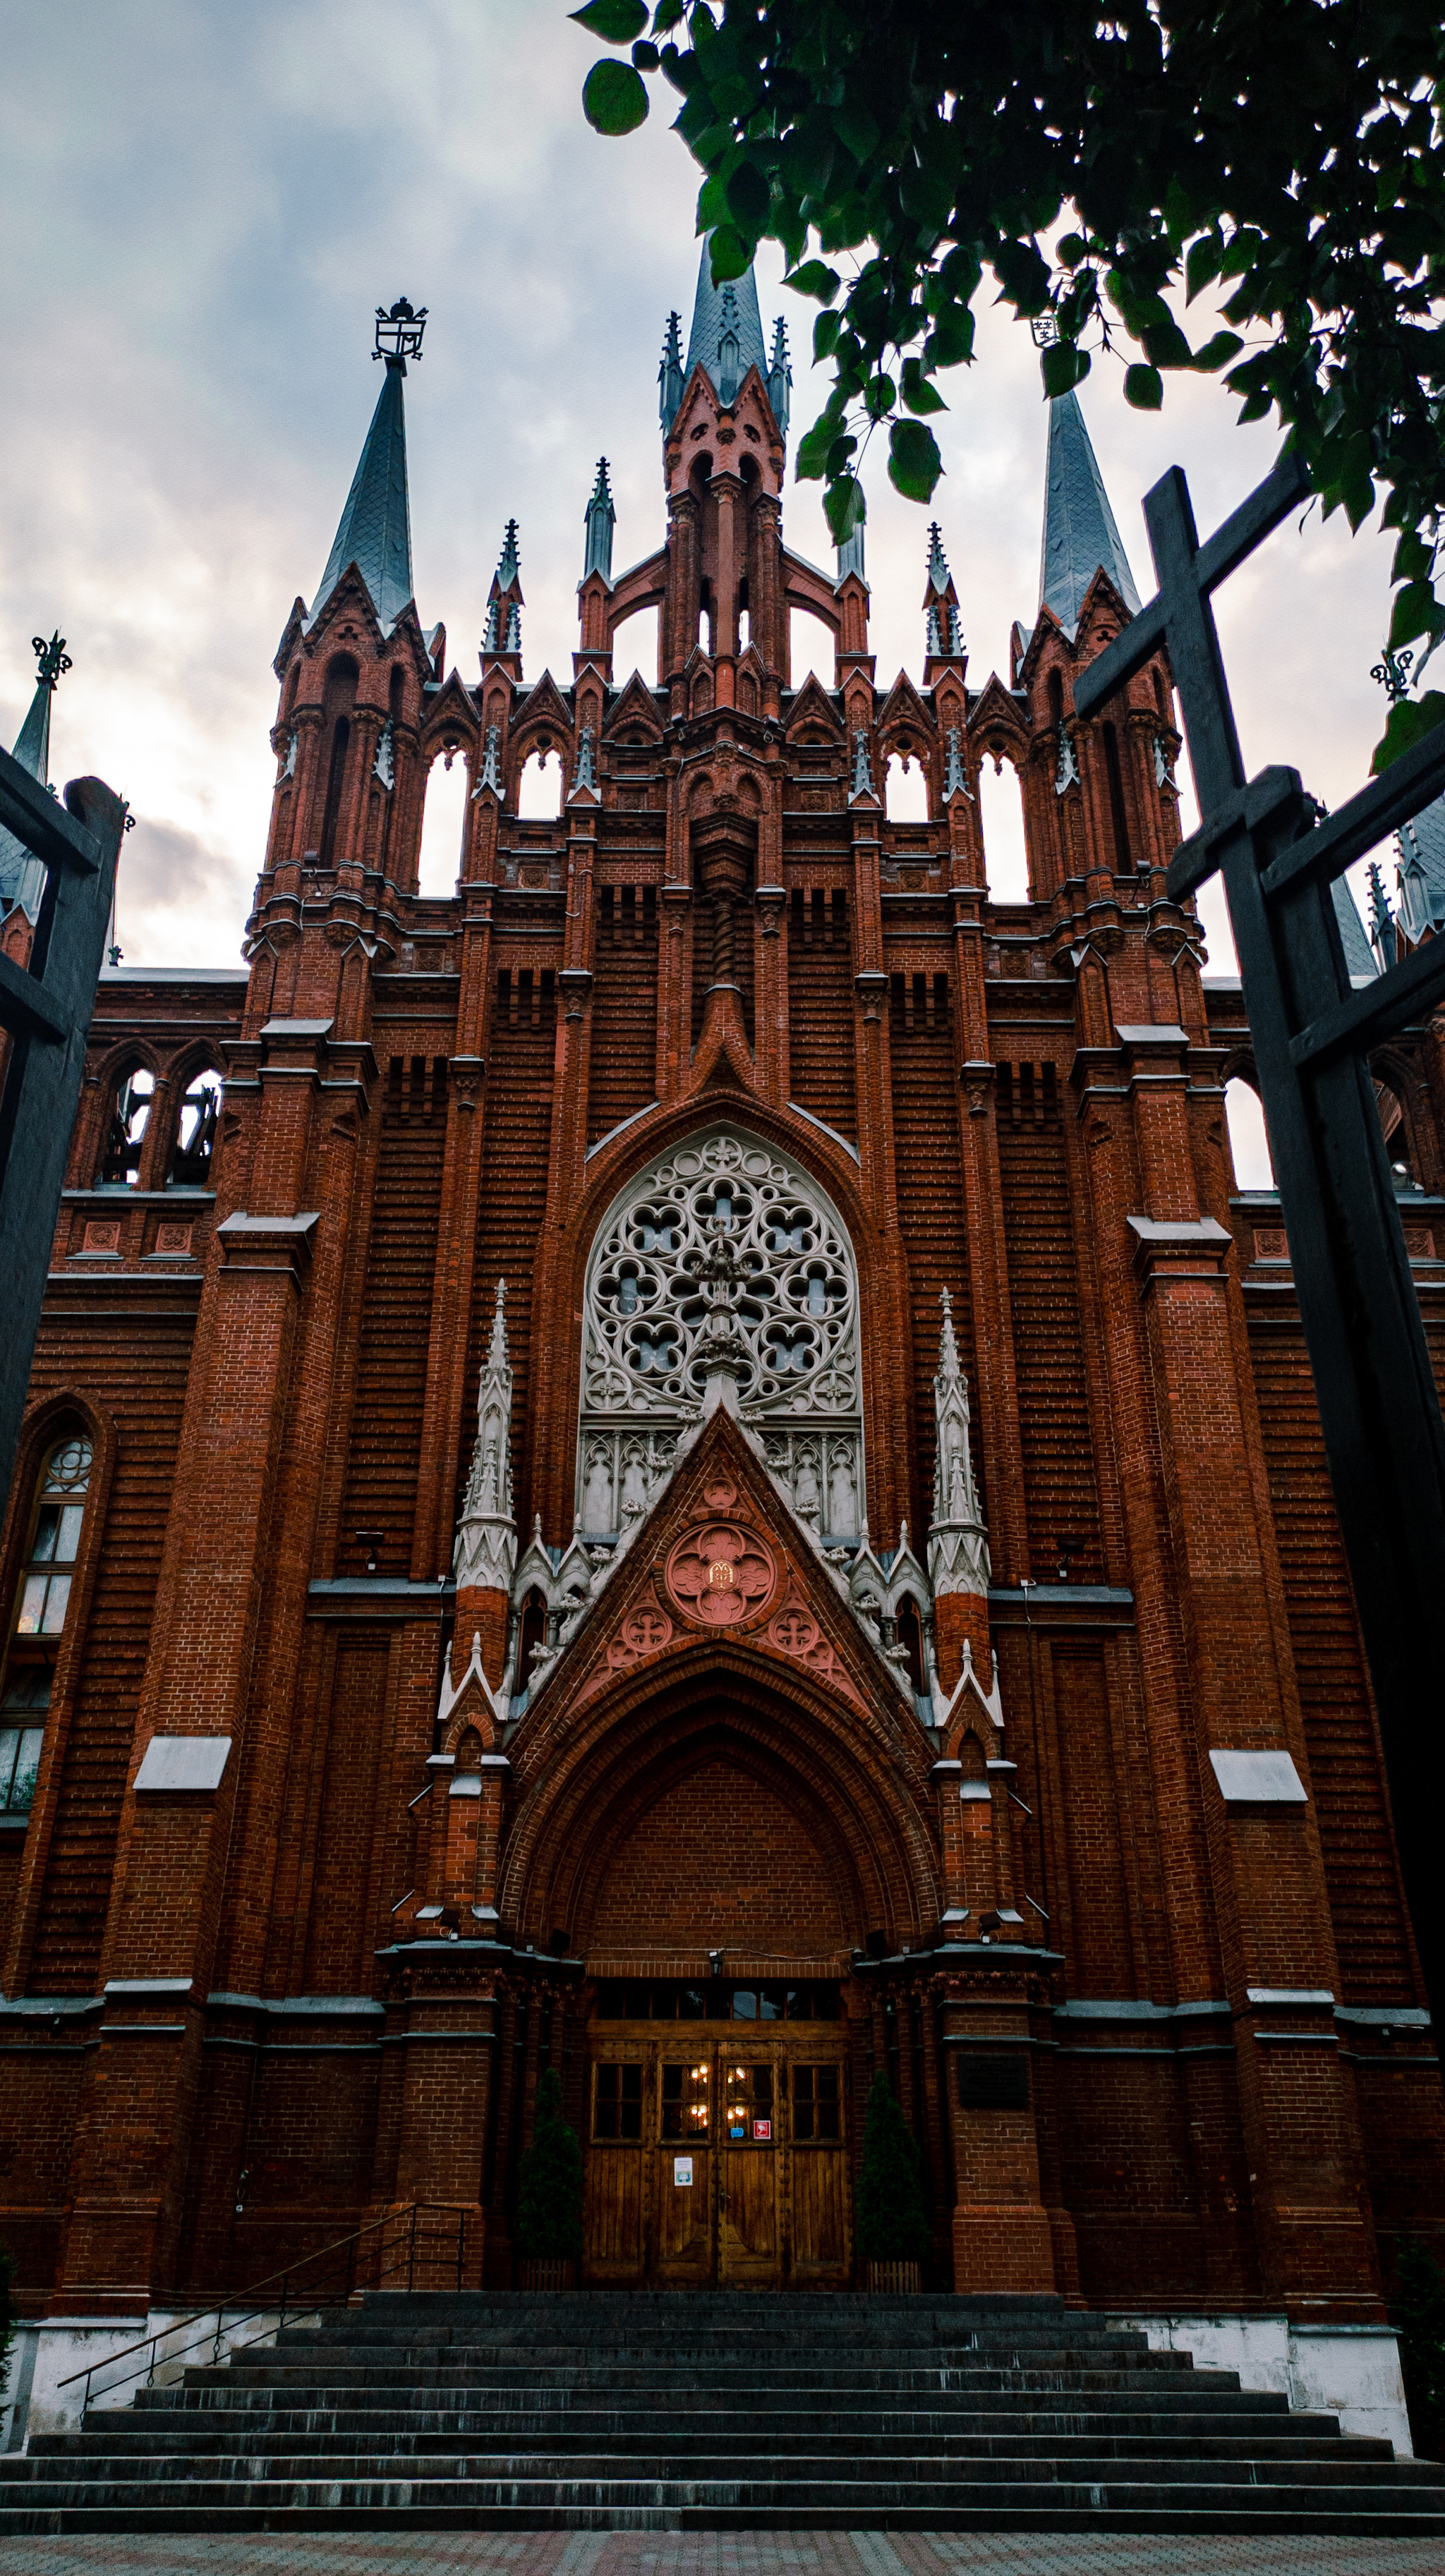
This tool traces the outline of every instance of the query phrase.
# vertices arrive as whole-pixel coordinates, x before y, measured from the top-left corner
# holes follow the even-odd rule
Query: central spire
[[[730,401],[750,365],[755,367],[766,384],[769,373],[754,274],[751,264],[742,277],[717,286],[713,285],[709,238],[703,244],[684,379],[701,363],[722,400]]]
[[[1039,604],[1050,608],[1072,641],[1087,592],[1096,573],[1102,568],[1129,614],[1137,615],[1141,604],[1076,394],[1070,390],[1050,401],[1044,525]]]
[[[385,360],[384,382],[309,619],[312,625],[346,569],[354,562],[364,580],[383,629],[388,630],[414,595],[402,383],[408,356],[419,360],[426,309],[416,312],[403,297],[387,312],[377,308],[375,357]]]

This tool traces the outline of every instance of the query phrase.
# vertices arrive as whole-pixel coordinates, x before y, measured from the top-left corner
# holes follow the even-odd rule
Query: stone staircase
[[[1188,2354],[1149,2352],[1142,2337],[1047,2301],[722,2294],[521,2296],[434,2293],[378,2296],[214,2368],[190,2368],[171,2385],[143,2388],[129,2407],[92,2408],[78,2431],[34,2438],[27,2453],[0,2458],[0,2538],[41,2533],[412,2528],[1054,2530],[1445,2536],[1445,2467],[1396,2460],[1387,2441],[1342,2436],[1334,2416],[1291,2414],[1282,2396],[1241,2391],[1236,2373],[1195,2369]]]

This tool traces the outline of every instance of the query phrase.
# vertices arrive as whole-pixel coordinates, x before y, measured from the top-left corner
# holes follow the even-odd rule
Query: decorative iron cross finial
[[[1371,678],[1385,688],[1392,705],[1408,695],[1410,670],[1414,659],[1413,651],[1393,652],[1386,646],[1383,651],[1383,659],[1371,668]]]
[[[48,641],[42,636],[32,637],[32,648],[38,656],[38,682],[53,692],[61,676],[72,668],[72,660],[65,649],[66,639],[60,638],[57,629]]]
[[[388,311],[380,306],[376,310],[374,359],[381,358],[404,374],[407,358],[419,360],[422,353],[422,338],[429,308],[414,309],[408,299],[400,297]]]

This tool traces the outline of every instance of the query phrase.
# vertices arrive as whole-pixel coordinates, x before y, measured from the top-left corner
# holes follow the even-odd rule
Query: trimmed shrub
[[[885,2074],[880,2071],[873,2081],[866,2105],[863,2159],[858,2188],[857,2217],[857,2253],[868,2262],[923,2261],[929,2253],[930,2237],[922,2190],[920,2153]]]
[[[521,2158],[516,2244],[521,2257],[528,2259],[580,2258],[583,2248],[583,2173],[581,2149],[575,2131],[563,2120],[560,2082],[555,2070],[548,2069],[538,2084],[533,2140]]]

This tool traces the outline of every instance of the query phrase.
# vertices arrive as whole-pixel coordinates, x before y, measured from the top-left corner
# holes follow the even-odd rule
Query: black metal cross
[[[1310,491],[1302,464],[1290,454],[1201,548],[1184,473],[1171,468],[1143,504],[1160,592],[1084,673],[1073,691],[1077,713],[1090,716],[1162,646],[1170,657],[1203,821],[1171,862],[1167,889],[1177,901],[1222,871],[1281,1207],[1333,1485],[1378,1712],[1404,1886],[1437,2035],[1445,2032],[1445,1911],[1440,1902],[1440,1820],[1445,1801],[1440,1618],[1445,1605],[1445,1430],[1367,1060],[1367,1049],[1445,992],[1445,936],[1431,940],[1359,991],[1351,986],[1330,888],[1345,869],[1445,789],[1445,726],[1441,726],[1327,821],[1292,769],[1271,768],[1247,785],[1209,594]]]

